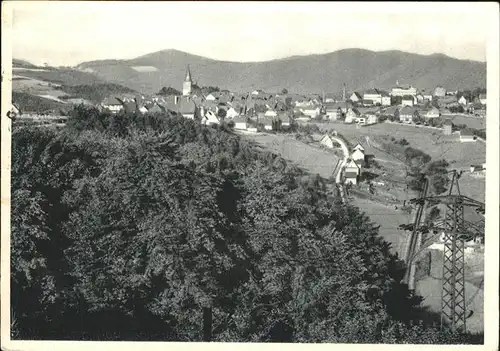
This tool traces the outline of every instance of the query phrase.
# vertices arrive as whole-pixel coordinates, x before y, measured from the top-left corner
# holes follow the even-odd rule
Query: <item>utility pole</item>
[[[441,302],[441,329],[448,325],[452,331],[466,331],[466,317],[464,271],[465,262],[464,257],[464,250],[465,242],[473,239],[478,236],[484,235],[484,223],[474,224],[464,220],[464,207],[473,208],[479,213],[484,213],[484,204],[460,194],[459,179],[461,174],[455,170],[450,172],[452,176],[449,192],[445,195],[427,197],[423,191],[418,199],[411,199],[410,203],[417,203],[419,207],[417,212],[421,213],[426,203],[445,205],[445,216],[442,226],[432,222],[429,226],[420,226],[421,218],[418,214],[413,227],[412,243],[417,232],[428,233],[430,228],[435,234],[442,230],[444,237],[443,280]],[[414,253],[415,245],[411,245],[407,257],[407,266],[411,267],[413,261],[420,251]],[[408,272],[405,276],[405,281],[408,281]]]

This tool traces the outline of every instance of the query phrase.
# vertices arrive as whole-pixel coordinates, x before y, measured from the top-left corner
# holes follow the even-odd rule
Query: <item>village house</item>
[[[434,93],[433,95],[437,97],[442,97],[446,96],[446,89],[444,87],[440,86],[439,86],[435,88]]]
[[[263,95],[264,93],[262,90],[258,89],[253,91],[252,90],[251,95],[257,96],[258,95]]]
[[[381,97],[381,105],[384,106],[390,106],[391,104],[391,97],[389,93],[385,91],[380,91]]]
[[[345,123],[354,123],[355,120],[361,115],[358,109],[353,107],[354,108],[349,108],[345,115]]]
[[[406,123],[412,123],[414,118],[418,118],[418,111],[417,109],[413,107],[405,106],[399,112],[399,117],[401,122]]]
[[[365,151],[363,147],[359,144],[357,144],[353,150],[352,154],[351,155],[351,159],[355,162],[360,166],[364,164],[365,158]]]
[[[453,125],[450,119],[447,119],[443,124],[443,131],[444,135],[452,135],[452,127]]]
[[[206,112],[202,118],[201,120],[201,124],[206,125],[216,125],[220,124],[220,120],[219,119],[214,112],[210,111],[206,111]]]
[[[366,124],[369,125],[375,124],[378,123],[378,116],[373,112],[366,112],[364,115],[364,116],[366,119]]]
[[[435,118],[439,118],[441,115],[441,114],[438,108],[432,107],[431,109],[427,111],[424,115],[424,118],[429,119]]]
[[[472,131],[466,130],[461,130],[460,133],[460,142],[474,142],[476,141],[476,137],[474,135]]]
[[[349,159],[344,168],[345,173],[353,173],[357,176],[362,172],[358,163],[351,159]]]
[[[479,96],[479,100],[482,105],[486,105],[487,101],[487,95],[485,94],[480,94]]]
[[[352,92],[354,93],[350,96],[349,100],[355,103],[357,103],[363,100],[363,97],[357,92]]]
[[[414,96],[418,93],[417,92],[416,88],[409,86],[408,88],[398,87],[392,88],[391,93],[392,96],[401,96],[410,95]]]
[[[342,112],[341,104],[335,103],[326,103],[324,107],[325,114],[327,119],[332,120],[336,120],[341,119],[343,111]]]
[[[467,104],[467,98],[466,100],[465,96],[462,95],[458,100],[458,103],[463,106],[466,106]]]
[[[365,101],[371,101],[373,105],[382,104],[382,95],[378,89],[370,89],[364,93],[363,96],[363,104],[365,104]]]
[[[124,107],[122,102],[118,99],[115,97],[112,97],[104,99],[101,105],[103,108],[108,110],[113,113],[117,113],[123,110]]]
[[[234,128],[240,130],[246,130],[248,126],[247,123],[247,118],[243,116],[238,116],[233,119],[234,124]]]
[[[232,119],[238,116],[239,116],[239,112],[234,109],[236,108],[232,107],[230,107],[227,109],[226,116],[227,118]]]
[[[356,185],[357,183],[358,175],[354,172],[345,172],[344,175],[344,184],[349,184]]]
[[[332,149],[336,147],[338,143],[337,142],[333,140],[331,136],[327,134],[325,134],[320,141],[320,145]]]
[[[272,109],[268,108],[264,115],[265,117],[269,117],[273,118],[277,117],[277,112]]]
[[[406,95],[402,97],[401,104],[403,106],[409,106],[411,107],[415,105],[416,104],[416,100],[415,96],[410,95]]]
[[[314,118],[320,115],[321,109],[319,106],[315,105],[314,106],[303,108],[302,107],[301,112],[305,115],[311,117],[309,118]]]
[[[261,123],[266,131],[272,131],[275,124],[275,117],[265,116],[261,118],[259,118],[259,123]]]
[[[367,121],[363,114],[362,116],[359,117],[355,119],[355,123],[361,125],[366,125],[367,123]]]
[[[433,99],[433,96],[431,95],[424,95],[424,101],[429,101],[430,103]]]
[[[205,98],[205,100],[210,101],[214,101],[216,100],[216,96],[212,93],[208,94]]]

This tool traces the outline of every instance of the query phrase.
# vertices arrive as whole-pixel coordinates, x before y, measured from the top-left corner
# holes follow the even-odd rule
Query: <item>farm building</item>
[[[472,142],[476,141],[476,137],[474,135],[472,131],[467,130],[464,130],[460,131],[460,141],[463,142]]]
[[[443,124],[443,127],[444,135],[451,135],[452,133],[452,124],[451,120],[447,119]]]
[[[344,175],[344,182],[345,184],[349,184],[356,185],[357,184],[357,180],[358,176],[357,173],[353,172],[345,172]]]

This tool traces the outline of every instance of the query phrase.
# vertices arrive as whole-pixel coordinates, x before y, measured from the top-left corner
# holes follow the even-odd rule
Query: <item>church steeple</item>
[[[187,65],[187,67],[185,79],[183,83],[183,94],[184,96],[191,95],[192,91],[192,78],[189,65]]]
[[[185,82],[192,82],[191,74],[189,65],[187,65],[186,75],[185,78]]]

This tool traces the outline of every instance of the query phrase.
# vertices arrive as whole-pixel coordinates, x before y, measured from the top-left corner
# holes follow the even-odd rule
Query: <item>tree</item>
[[[167,96],[173,95],[178,96],[176,95],[181,95],[181,92],[171,87],[163,87],[158,93],[158,95]]]
[[[281,92],[283,95],[287,95],[288,94],[288,90],[285,88],[283,88]]]
[[[227,112],[225,109],[221,108],[219,108],[217,112],[217,116],[222,119],[226,118]]]

